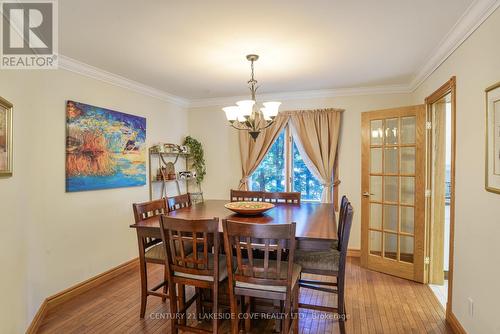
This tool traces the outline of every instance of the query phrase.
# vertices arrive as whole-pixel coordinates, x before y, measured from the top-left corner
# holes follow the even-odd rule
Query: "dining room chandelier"
[[[251,62],[251,77],[248,83],[251,94],[251,100],[246,100],[238,101],[235,106],[230,106],[223,108],[226,115],[227,119],[232,127],[238,130],[248,131],[250,136],[255,140],[263,130],[269,127],[274,121],[279,111],[280,102],[273,101],[267,102],[263,102],[263,107],[257,109],[256,102],[256,92],[259,87],[254,77],[254,62],[258,60],[259,56],[254,54],[246,55],[247,60]]]

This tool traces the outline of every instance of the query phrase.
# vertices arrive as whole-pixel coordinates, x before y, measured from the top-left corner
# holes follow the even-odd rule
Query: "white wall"
[[[138,256],[135,232],[128,227],[133,221],[131,203],[148,200],[148,186],[73,193],[65,193],[65,102],[69,99],[145,117],[147,118],[147,145],[157,142],[180,142],[187,133],[187,116],[186,111],[172,104],[63,70],[53,71],[2,71],[0,78],[0,95],[14,104],[14,177],[0,180],[0,256],[2,271],[0,278],[0,333],[19,333],[23,332],[44,299],[51,295]]]
[[[498,286],[498,279],[500,272],[498,257],[500,253],[500,195],[487,192],[484,185],[485,171],[485,88],[500,81],[500,9],[498,9],[427,79],[414,94],[414,103],[418,103],[448,80],[453,75],[457,76],[456,155],[456,201],[454,285],[452,310],[467,332],[473,334],[500,333],[500,320],[498,316],[500,293]],[[468,316],[468,297],[474,301],[474,317]]]
[[[284,101],[281,110],[290,110],[309,109],[333,107],[345,109],[343,115],[340,151],[340,159],[339,172],[342,183],[339,189],[341,194],[347,194],[356,209],[361,207],[361,130],[361,112],[407,105],[411,104],[411,97],[406,94],[388,94],[386,95],[356,96],[348,96],[324,99],[294,100]],[[202,142],[206,153],[207,171],[207,177],[203,184],[204,198],[213,199],[228,199],[230,188],[237,188],[241,177],[241,168],[237,134],[237,130],[229,127],[221,107],[205,107],[189,109],[189,133]],[[361,240],[360,209],[355,214],[349,247],[353,249],[360,249]]]

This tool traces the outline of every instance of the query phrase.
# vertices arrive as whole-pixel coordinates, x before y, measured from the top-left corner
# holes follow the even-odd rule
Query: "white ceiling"
[[[469,0],[359,0],[355,1],[339,0],[310,1],[302,0],[256,0],[252,1],[226,0],[197,1],[193,0],[157,0],[143,1],[121,0],[59,0],[59,50],[62,55],[172,94],[190,99],[231,96],[247,94],[246,82],[249,76],[249,65],[245,58],[247,53],[257,53],[261,57],[256,64],[256,78],[261,85],[260,92],[265,93],[391,85],[408,85],[437,49],[473,1]]]

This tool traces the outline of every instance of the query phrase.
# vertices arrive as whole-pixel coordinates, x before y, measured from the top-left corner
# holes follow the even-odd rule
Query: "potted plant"
[[[199,141],[194,138],[190,136],[187,136],[184,141],[183,145],[186,145],[189,149],[191,160],[191,167],[195,170],[196,174],[196,181],[198,185],[203,181],[206,174],[206,167],[204,157],[204,153],[202,145]]]

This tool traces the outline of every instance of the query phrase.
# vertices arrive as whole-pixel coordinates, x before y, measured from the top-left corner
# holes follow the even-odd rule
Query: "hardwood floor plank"
[[[418,283],[367,270],[361,267],[357,258],[349,258],[346,274],[346,306],[349,318],[346,322],[346,332],[350,334],[399,333],[453,333],[444,320],[445,314],[443,309],[428,287]],[[164,304],[159,298],[149,297],[145,319],[139,319],[140,297],[139,271],[131,270],[120,275],[94,289],[49,310],[37,333],[103,333],[108,334],[121,333],[144,333],[151,334],[170,333],[170,320],[163,318],[169,311],[168,299]],[[336,334],[340,333],[337,320],[320,312],[300,309],[299,333],[327,333]],[[336,296],[302,288],[300,298],[301,302],[332,306],[336,304]],[[252,333],[272,333],[274,325],[273,321],[252,321]],[[162,280],[163,268],[159,266],[151,266],[149,276],[152,282]],[[230,333],[230,321],[221,321],[221,332]],[[211,323],[203,320],[196,326],[211,329]],[[304,275],[305,278],[322,278],[327,281],[333,279],[314,275]],[[197,320],[190,320],[193,325]],[[190,289],[187,294],[192,295]],[[194,310],[193,305],[189,311]]]

